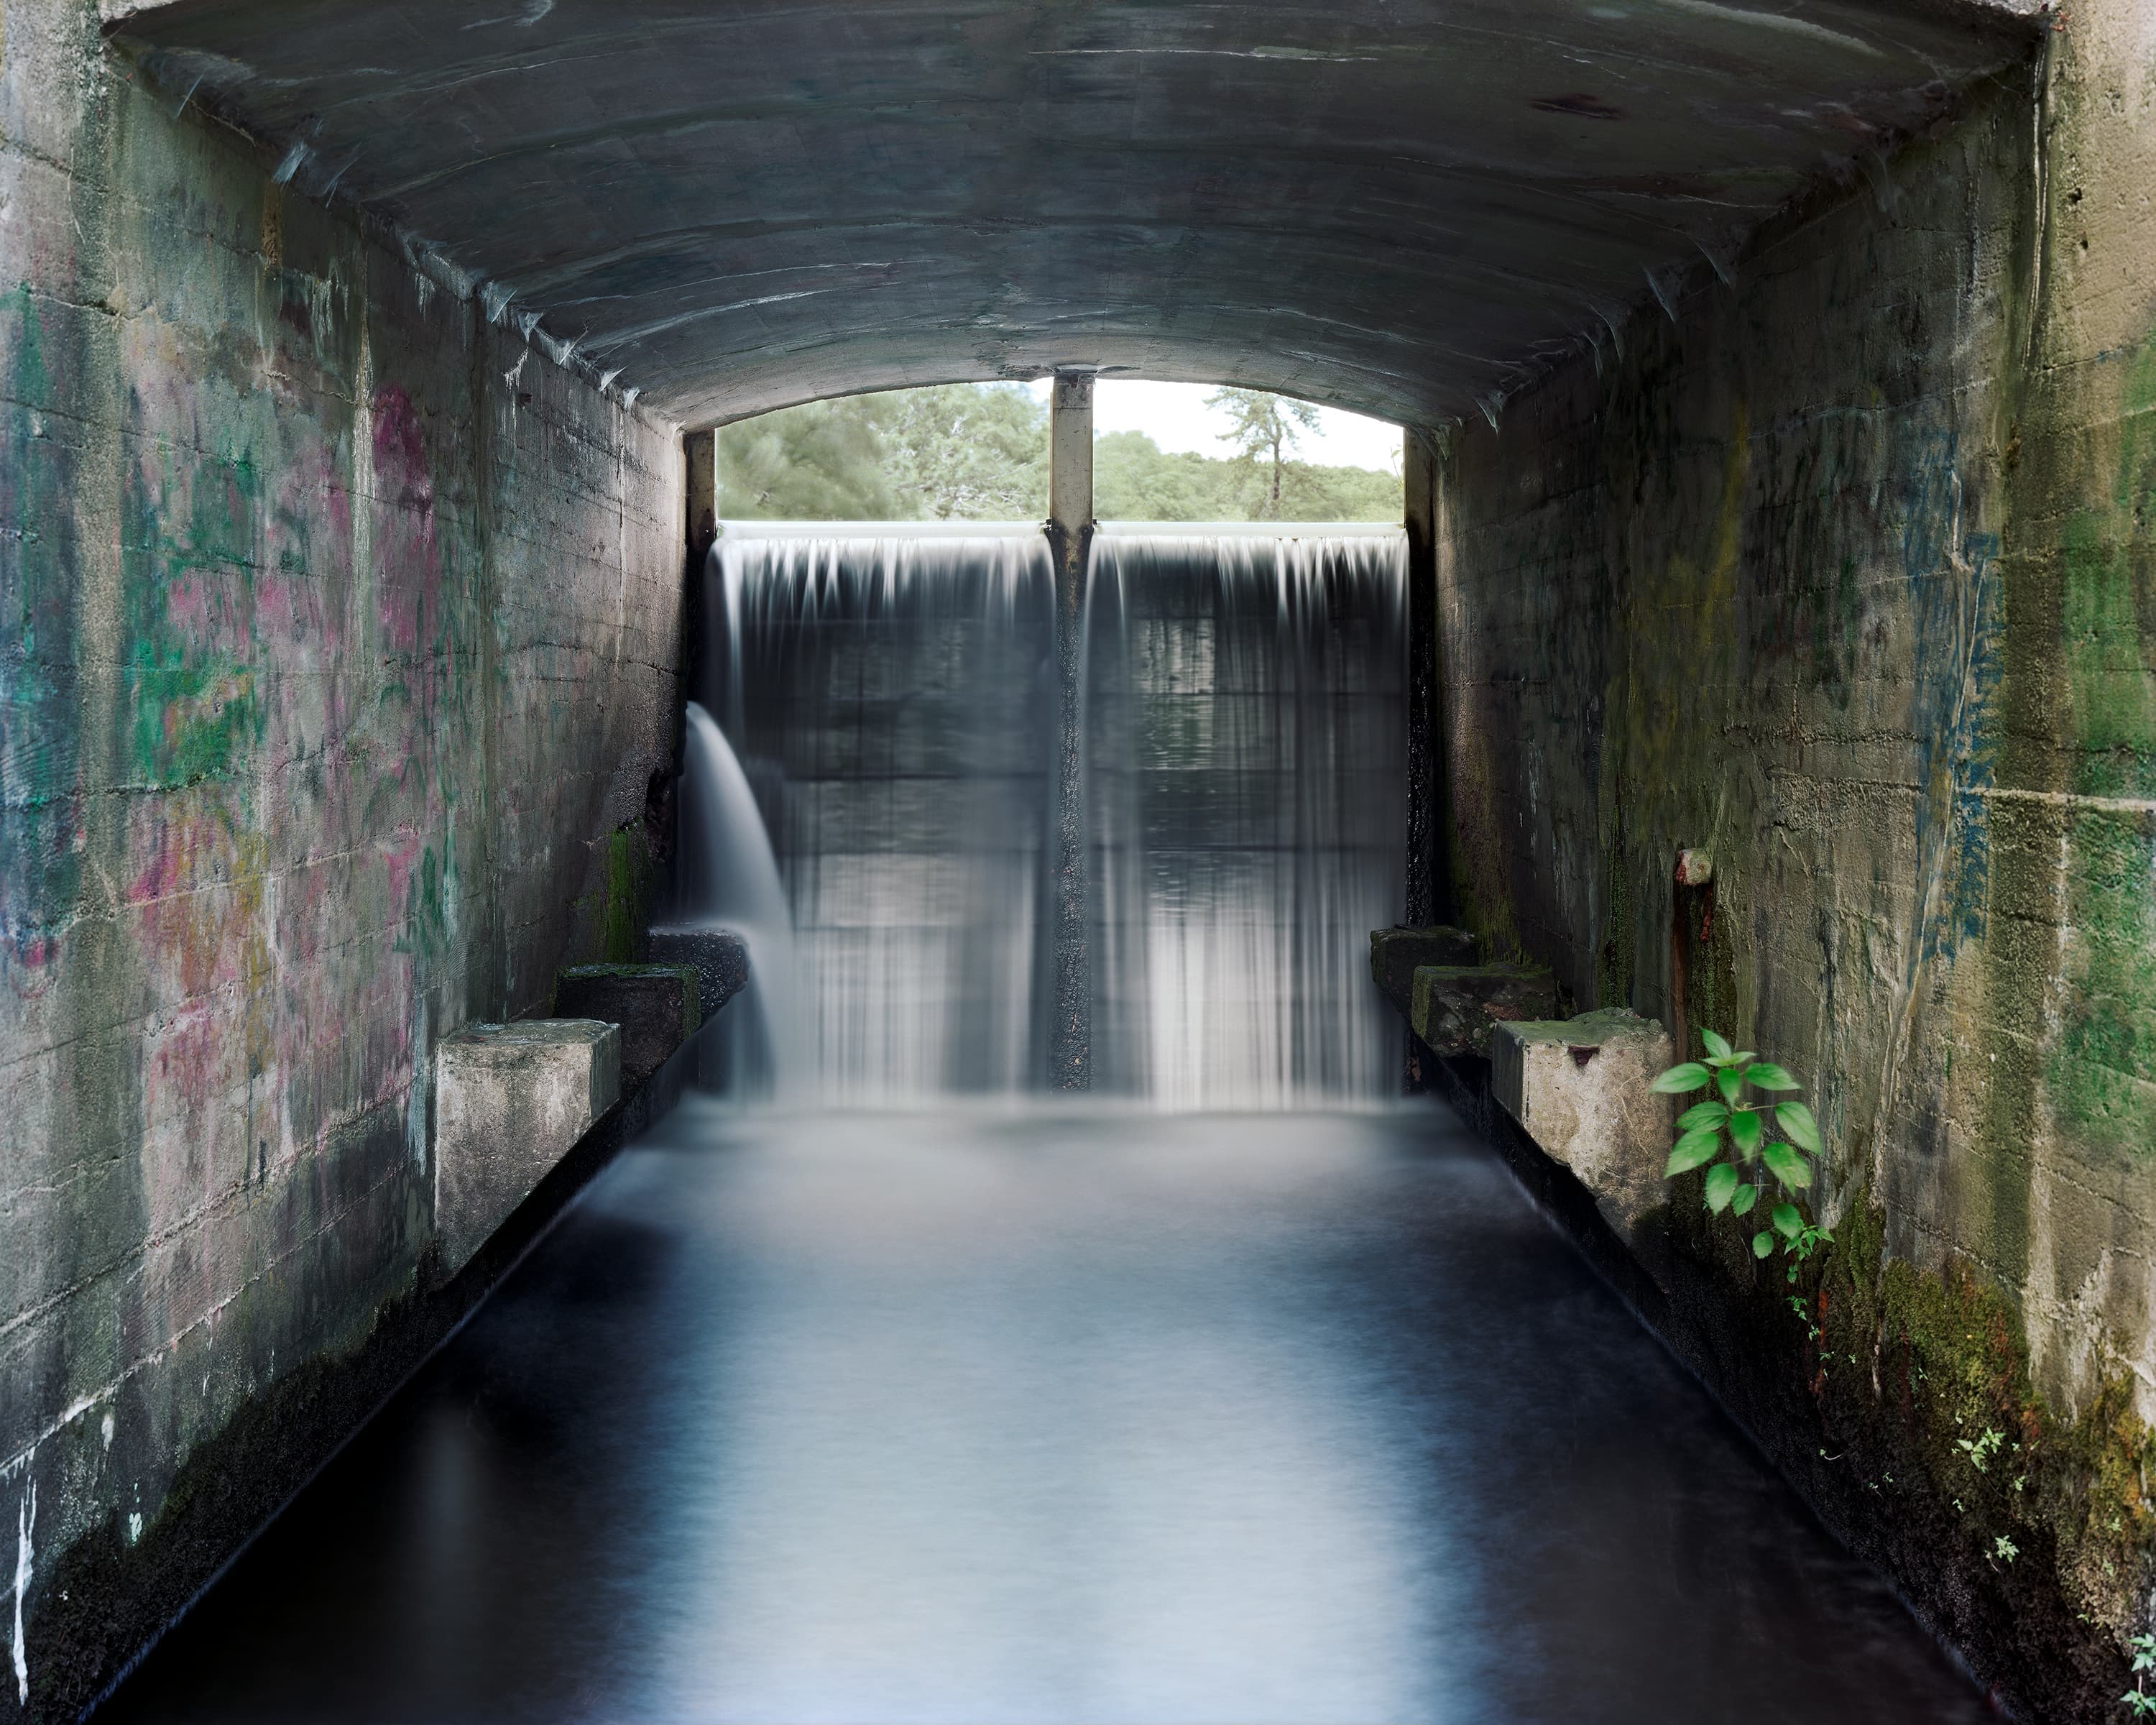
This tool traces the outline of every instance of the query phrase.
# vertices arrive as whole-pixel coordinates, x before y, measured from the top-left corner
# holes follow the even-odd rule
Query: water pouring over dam
[[[1399,534],[1195,533],[1098,536],[1084,620],[1083,809],[1091,886],[1086,925],[1094,1090],[1168,1107],[1374,1102],[1395,1088],[1395,1042],[1368,981],[1366,931],[1397,920],[1402,889],[1403,544]],[[1053,964],[1044,913],[1055,741],[1050,560],[1039,536],[761,536],[748,525],[715,546],[708,570],[706,699],[726,721],[767,827],[793,916],[817,1093],[845,1104],[1044,1089]]]

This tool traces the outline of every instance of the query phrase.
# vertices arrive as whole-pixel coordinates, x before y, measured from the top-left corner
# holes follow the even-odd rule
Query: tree
[[[886,425],[886,470],[906,516],[915,519],[1038,521],[1047,513],[1048,409],[1020,385],[946,385],[901,392],[881,398],[891,405]]]
[[[1297,446],[1301,430],[1316,428],[1318,411],[1311,404],[1264,392],[1235,388],[1222,388],[1207,398],[1207,406],[1226,410],[1230,425],[1223,439],[1237,448],[1239,459],[1253,468],[1269,458],[1270,470],[1270,498],[1260,519],[1280,520],[1282,485],[1287,453]]]
[[[885,470],[886,454],[880,426],[882,398],[869,396],[816,401],[722,428],[719,434],[720,513],[735,519],[890,520],[901,512]]]

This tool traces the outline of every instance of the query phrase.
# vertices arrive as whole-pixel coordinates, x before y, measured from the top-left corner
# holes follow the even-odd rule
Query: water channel
[[[1060,1109],[796,1116],[693,1101],[604,1173],[514,1278],[172,1635],[120,1698],[119,1718],[209,1721],[1926,1721],[1985,1717],[1974,1692],[1877,1578],[1838,1548],[1748,1443],[1527,1203],[1498,1161],[1437,1111],[1168,1116]]]
[[[715,558],[704,751],[684,830],[706,832],[711,903],[762,906],[758,956],[787,985],[753,1004],[785,1070],[689,1099],[600,1174],[484,1307],[162,1642],[108,1710],[126,1720],[676,1721],[1961,1721],[1987,1717],[1976,1692],[1877,1576],[1850,1557],[1527,1199],[1496,1157],[1440,1107],[1388,1098],[1399,1042],[1363,969],[1366,931],[1398,914],[1399,547],[1370,541],[1105,543],[1096,565],[1087,665],[1096,1096],[1073,1101],[1040,1095],[1049,622],[1046,562],[1024,542],[776,542]],[[754,870],[710,850],[755,809]]]

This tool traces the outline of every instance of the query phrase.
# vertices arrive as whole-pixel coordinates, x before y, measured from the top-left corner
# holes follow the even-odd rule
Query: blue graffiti
[[[2003,670],[2003,603],[1996,535],[1961,532],[1961,487],[1953,434],[1932,434],[1917,461],[1907,502],[1903,550],[1914,638],[1911,721],[1917,757],[1916,834],[1921,913],[1921,963],[1984,935],[1990,876],[1989,793],[1994,783],[1996,706]]]

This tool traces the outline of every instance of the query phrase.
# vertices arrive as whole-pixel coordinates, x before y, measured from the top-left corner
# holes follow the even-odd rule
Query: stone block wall
[[[2006,1700],[2038,1717],[2097,1717],[2126,1685],[2118,1642],[2148,1623],[2155,1528],[2145,1486],[2156,1400],[2156,14],[2130,0],[2074,8],[2035,64],[1931,137],[1905,141],[1763,230],[1726,280],[1711,266],[1507,403],[1496,424],[1456,432],[1437,463],[1438,558],[1455,874],[1466,919],[1492,949],[1550,964],[1583,1005],[1623,1006],[1763,1050],[1804,1077],[1828,1137],[1833,1251],[1791,1287],[1700,1212],[1696,1176],[1633,1243],[1672,1298],[1676,1338],[1842,1531],[1887,1564]],[[1712,853],[1711,886],[1673,881],[1680,848]],[[1989,1430],[2011,1466],[1977,1467],[1960,1442]]]
[[[430,1048],[462,1024],[541,1009],[561,963],[630,953],[646,872],[646,788],[673,756],[681,583],[681,480],[673,429],[557,365],[381,235],[283,188],[248,141],[143,87],[101,45],[97,0],[9,0],[0,7],[0,1574],[8,1584],[0,1721],[79,1705],[141,1627],[122,1598],[58,1599],[85,1543],[122,1554],[156,1535],[182,1470],[281,1383],[362,1342],[386,1304],[418,1285],[432,1232],[426,1076]]]

